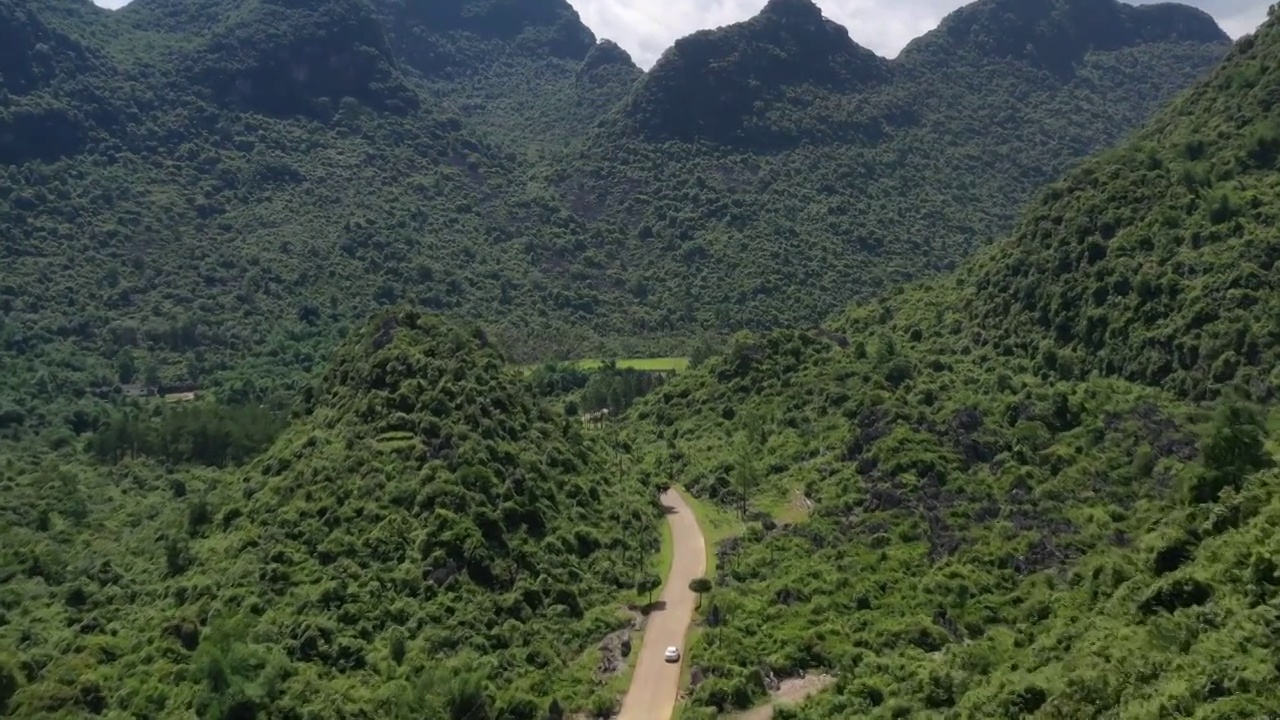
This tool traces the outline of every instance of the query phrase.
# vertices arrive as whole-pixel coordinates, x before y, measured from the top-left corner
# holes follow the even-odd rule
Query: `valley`
[[[112,13],[83,0],[0,0],[0,464],[0,718],[80,718],[561,720],[927,718],[1260,718],[1280,707],[1280,370],[1277,203],[1280,181],[1280,18],[1233,42],[1208,14],[1176,3],[1132,6],[1111,0],[975,0],[888,60],[866,50],[808,0],[767,0],[751,20],[682,37],[646,72],[561,0],[137,0]]]

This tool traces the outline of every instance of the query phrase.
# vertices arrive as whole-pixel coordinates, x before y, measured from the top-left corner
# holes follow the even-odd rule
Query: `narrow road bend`
[[[695,611],[697,597],[689,588],[690,582],[706,573],[706,549],[703,535],[691,508],[673,488],[662,495],[662,504],[667,510],[667,519],[672,531],[673,551],[672,565],[660,599],[648,617],[635,670],[617,720],[671,720],[678,697],[682,667],[687,659],[685,641],[687,632]],[[666,663],[663,656],[667,646],[675,646],[681,649],[681,662]]]

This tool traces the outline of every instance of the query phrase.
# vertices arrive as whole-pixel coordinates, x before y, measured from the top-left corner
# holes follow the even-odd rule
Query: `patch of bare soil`
[[[836,680],[833,676],[821,674],[783,680],[777,690],[771,693],[771,701],[767,704],[739,714],[732,716],[732,720],[771,720],[775,706],[779,704],[794,704],[802,701],[810,696],[827,688]]]

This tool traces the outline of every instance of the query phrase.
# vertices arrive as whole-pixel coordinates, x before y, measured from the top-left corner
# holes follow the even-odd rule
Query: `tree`
[[[733,472],[739,496],[740,514],[745,518],[747,514],[750,495],[760,482],[761,476],[758,459],[758,454],[767,437],[762,431],[758,420],[753,419],[746,422],[746,428],[739,438],[736,461]]]
[[[645,573],[636,584],[635,590],[638,594],[647,596],[649,603],[652,603],[652,593],[660,587],[664,581],[656,573]]]
[[[718,354],[719,347],[711,337],[704,336],[695,343],[690,353],[689,368],[696,368],[702,366],[710,359]]]
[[[1255,408],[1236,398],[1224,399],[1215,413],[1210,429],[1200,445],[1204,468],[1192,491],[1193,501],[1200,503],[1215,502],[1226,487],[1238,489],[1247,475],[1270,464],[1264,441],[1266,432],[1262,418]]]
[[[132,350],[126,348],[116,355],[116,367],[118,379],[121,384],[131,384],[135,379],[139,371],[137,360]]]
[[[200,640],[199,644],[192,657],[190,671],[195,679],[203,684],[196,702],[197,712],[203,718],[251,717],[262,711],[278,688],[283,665],[279,657],[272,657],[249,641],[250,621],[246,616],[236,616],[214,621]]]
[[[698,577],[691,581],[689,585],[689,589],[698,595],[698,606],[700,609],[703,594],[710,592],[713,586],[712,581],[705,577]]]

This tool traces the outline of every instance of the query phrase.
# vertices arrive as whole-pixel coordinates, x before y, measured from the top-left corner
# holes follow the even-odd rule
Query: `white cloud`
[[[676,39],[700,29],[717,27],[746,19],[757,14],[766,0],[569,0],[597,36],[612,39],[630,52],[638,64],[647,69]],[[886,57],[893,57],[912,39],[934,28],[945,15],[963,4],[963,0],[815,0],[827,16],[847,27],[854,40]],[[1235,38],[1253,30],[1264,20],[1270,0],[1188,0],[1188,4],[1195,5],[1214,15],[1222,27]],[[100,5],[114,8],[127,4],[128,0],[93,0]]]

